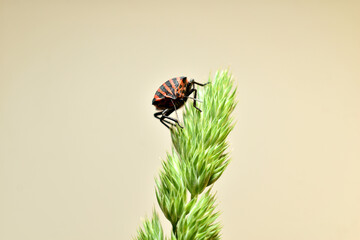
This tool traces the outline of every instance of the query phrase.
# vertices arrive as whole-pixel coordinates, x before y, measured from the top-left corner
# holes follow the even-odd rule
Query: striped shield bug
[[[189,97],[194,100],[193,105],[197,110],[201,111],[196,105],[197,101],[202,102],[196,98],[197,94],[197,90],[194,85],[204,86],[209,83],[202,84],[194,81],[194,79],[187,80],[187,77],[181,77],[173,78],[169,80],[162,84],[156,92],[154,97],[152,101],[152,105],[154,105],[159,112],[154,113],[155,118],[159,119],[161,123],[165,125],[168,129],[176,123],[179,127],[184,128],[179,124],[178,117],[176,119],[168,116],[175,111],[176,115],[178,116],[176,110],[183,106]],[[190,97],[190,96],[194,91],[194,98]]]

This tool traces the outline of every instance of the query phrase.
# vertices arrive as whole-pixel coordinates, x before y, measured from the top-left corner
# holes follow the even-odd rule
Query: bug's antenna
[[[192,97],[188,96],[188,98],[195,100],[202,103],[203,101]]]

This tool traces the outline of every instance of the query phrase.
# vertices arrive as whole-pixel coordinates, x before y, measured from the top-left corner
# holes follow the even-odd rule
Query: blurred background
[[[152,116],[155,110],[151,102],[157,88],[168,78],[185,75],[203,83],[219,69],[230,69],[238,87],[238,106],[235,113],[237,124],[230,138],[232,162],[213,189],[217,192],[223,239],[270,240],[360,240],[360,3],[356,1],[112,1],[14,1],[0,0],[0,240],[131,239],[145,216],[149,216],[154,206],[158,210],[154,189],[154,180],[171,145],[169,131]],[[167,235],[170,231],[170,225],[159,211]]]

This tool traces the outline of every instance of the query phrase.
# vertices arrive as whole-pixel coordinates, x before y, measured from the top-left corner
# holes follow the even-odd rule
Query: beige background
[[[0,240],[66,240],[131,239],[144,216],[149,215],[156,204],[153,181],[161,165],[160,160],[170,148],[169,132],[152,115],[154,111],[151,101],[156,89],[168,78],[181,75],[189,76],[203,82],[219,68],[230,68],[237,80],[239,104],[235,114],[238,123],[231,137],[232,163],[214,188],[217,192],[224,239],[269,240],[360,240],[360,8],[359,2],[329,1],[318,2],[310,1],[201,1],[46,1],[0,1]],[[160,215],[168,234],[169,223]]]

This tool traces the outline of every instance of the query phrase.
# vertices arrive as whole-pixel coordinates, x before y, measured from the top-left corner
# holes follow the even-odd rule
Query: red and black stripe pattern
[[[182,98],[185,96],[187,85],[189,83],[186,77],[179,77],[170,79],[169,80],[162,84],[156,92],[151,104],[155,105],[158,110],[169,108],[173,107],[173,102],[177,105],[176,103],[177,99]]]

